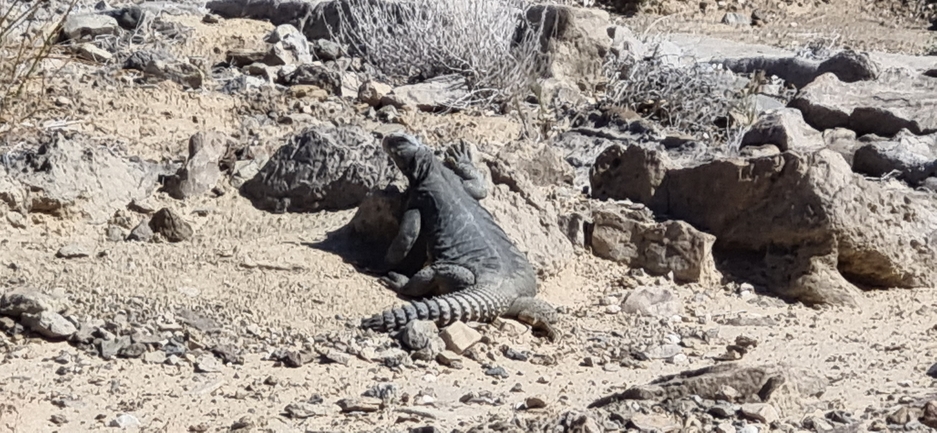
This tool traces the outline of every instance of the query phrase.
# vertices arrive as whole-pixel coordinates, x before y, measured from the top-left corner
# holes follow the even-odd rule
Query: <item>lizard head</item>
[[[385,152],[390,156],[394,163],[411,181],[422,179],[429,172],[429,168],[434,156],[432,149],[422,144],[414,137],[405,133],[392,133],[385,136],[382,141],[382,146]]]

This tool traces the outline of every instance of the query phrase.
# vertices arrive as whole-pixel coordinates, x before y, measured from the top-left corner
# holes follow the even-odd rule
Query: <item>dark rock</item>
[[[377,140],[360,128],[352,127],[316,127],[308,128],[294,137],[277,151],[263,167],[256,176],[242,185],[241,192],[259,209],[276,212],[310,212],[347,209],[357,206],[371,190],[382,188],[394,179],[395,173],[389,158],[382,150]]]
[[[227,137],[221,133],[213,131],[197,133],[190,137],[188,148],[189,153],[186,163],[172,176],[167,177],[164,183],[164,190],[172,197],[180,200],[197,196],[208,192],[214,187],[221,176],[221,171],[219,167],[219,161],[227,148]]]
[[[858,143],[866,143],[856,150],[853,157],[853,171],[870,176],[880,177],[896,171],[899,179],[915,187],[921,185],[927,178],[937,175],[937,133],[926,136],[917,136],[903,129],[891,139],[883,139],[874,135],[861,137]]]
[[[926,78],[913,77],[907,78],[899,76],[873,81],[843,82],[830,72],[820,76],[799,91],[788,105],[800,110],[808,124],[819,130],[843,127],[855,131],[857,135],[874,134],[884,137],[892,137],[904,128],[917,136],[937,132],[937,81]]]
[[[325,39],[317,39],[312,42],[312,48],[316,58],[325,61],[332,61],[338,59],[342,56],[342,47],[338,43]]]
[[[299,66],[284,78],[284,84],[289,85],[313,85],[323,89],[334,95],[341,94],[342,87],[341,76],[339,73],[330,69],[326,66],[321,64],[313,63]]]
[[[161,234],[164,238],[170,242],[180,242],[190,239],[194,233],[190,225],[177,214],[168,208],[163,208],[156,212],[150,220],[149,225],[150,229],[155,233]]]

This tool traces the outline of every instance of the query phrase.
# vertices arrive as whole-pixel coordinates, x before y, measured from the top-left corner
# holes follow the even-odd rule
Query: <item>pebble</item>
[[[121,429],[125,429],[137,427],[140,427],[141,425],[140,421],[134,416],[130,414],[120,414],[114,419],[110,421],[109,426],[113,427],[117,427]]]
[[[142,355],[142,362],[149,364],[162,364],[167,361],[167,357],[166,353],[160,350],[147,352]]]
[[[780,417],[776,409],[772,405],[763,403],[752,403],[748,404],[743,404],[741,407],[742,414],[747,417],[765,424],[770,424],[779,421]]]
[[[436,359],[438,363],[444,366],[455,369],[459,369],[463,368],[463,362],[461,356],[460,356],[454,352],[448,350],[444,350],[437,355]]]
[[[78,331],[75,325],[59,314],[51,311],[44,311],[38,314],[22,314],[20,318],[21,322],[32,330],[47,338],[54,339],[59,339],[66,338]]]
[[[545,408],[547,405],[546,401],[543,397],[537,396],[530,396],[525,401],[525,405],[527,409],[534,409]]]
[[[327,414],[321,406],[316,405],[305,402],[299,402],[287,405],[284,410],[288,417],[295,419],[303,419]]]
[[[499,366],[486,369],[485,374],[489,376],[498,377],[505,379],[509,378],[510,374],[502,367]]]
[[[736,429],[731,423],[725,422],[723,422],[718,424],[715,428],[715,432],[718,433],[736,433]]]
[[[382,403],[382,399],[371,397],[362,397],[360,398],[348,398],[340,400],[336,403],[343,413],[358,412],[376,412],[380,410]]]
[[[213,355],[209,354],[205,354],[198,357],[195,364],[196,372],[205,373],[214,373],[222,371],[224,367],[220,360]]]
[[[91,256],[93,252],[91,248],[85,245],[76,243],[72,243],[61,247],[56,254],[56,257],[70,259],[87,257]]]

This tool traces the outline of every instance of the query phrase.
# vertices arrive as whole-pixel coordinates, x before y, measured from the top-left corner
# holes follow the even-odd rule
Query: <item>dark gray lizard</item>
[[[538,286],[535,272],[526,257],[496,223],[493,217],[478,201],[486,195],[483,181],[472,163],[468,147],[462,142],[446,150],[446,166],[434,154],[432,150],[408,134],[394,133],[386,136],[382,142],[383,148],[408,179],[407,202],[398,233],[388,250],[386,260],[391,263],[399,262],[407,255],[422,232],[426,240],[428,264],[410,278],[391,272],[381,282],[404,296],[421,297],[433,294],[438,296],[409,303],[362,320],[361,328],[389,331],[396,330],[414,320],[432,320],[439,326],[446,326],[457,321],[476,321],[489,322],[499,316],[515,318],[545,332],[550,340],[555,341],[558,335],[553,326],[557,319],[555,309],[545,301],[535,298]]]

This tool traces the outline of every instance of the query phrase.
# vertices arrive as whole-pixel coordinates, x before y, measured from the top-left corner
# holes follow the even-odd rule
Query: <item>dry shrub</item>
[[[731,140],[739,125],[734,125],[732,112],[744,108],[748,99],[738,90],[734,74],[718,65],[695,62],[689,65],[674,64],[656,55],[651,55],[646,58],[627,56],[620,58],[611,57],[606,63],[606,75],[609,81],[605,98],[607,104],[630,109],[670,130],[693,135],[696,139],[713,144],[724,145]]]
[[[525,16],[530,4],[522,0],[347,0],[343,6],[339,29],[332,29],[333,36],[356,55],[360,56],[380,73],[382,79],[399,84],[415,77],[426,79],[449,74],[458,74],[465,78],[470,91],[467,96],[453,105],[460,106],[503,102],[528,95],[531,87],[542,76],[545,66],[539,44],[541,26],[529,26]]]
[[[54,11],[48,1],[37,0],[30,2],[18,0],[0,0],[0,137],[13,126],[30,118],[45,107],[37,99],[42,98],[43,80],[49,76],[43,72],[43,61],[51,55],[63,24],[78,0],[71,0],[64,11]]]

